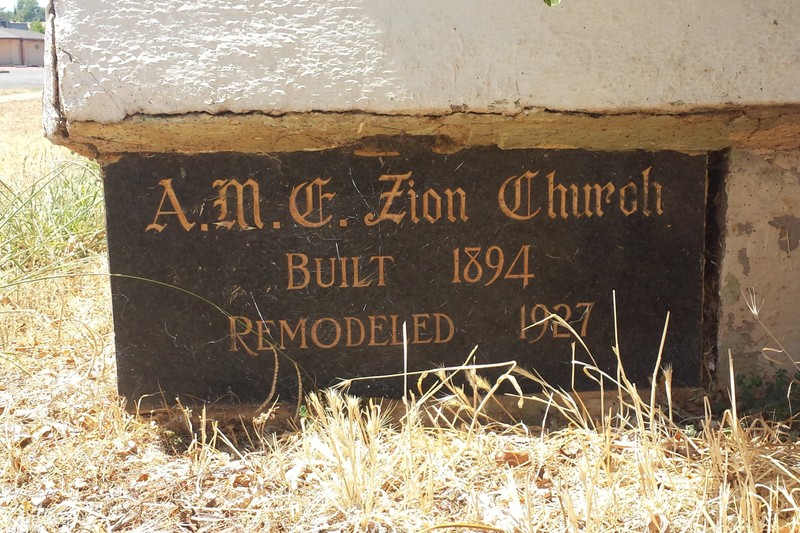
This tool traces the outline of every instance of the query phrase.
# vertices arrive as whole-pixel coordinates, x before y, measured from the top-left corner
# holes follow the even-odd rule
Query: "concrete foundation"
[[[434,137],[436,150],[449,153],[471,145],[496,145],[502,148],[583,148],[596,150],[665,149],[698,152],[730,150],[720,207],[722,251],[711,276],[719,276],[718,345],[720,353],[732,352],[737,372],[758,373],[797,369],[800,345],[795,306],[800,292],[800,74],[800,4],[778,0],[752,2],[649,0],[624,5],[566,0],[554,9],[534,0],[441,2],[413,0],[402,5],[382,0],[309,0],[291,3],[166,1],[151,5],[129,0],[51,0],[48,10],[46,109],[45,127],[52,140],[107,162],[124,153],[233,151],[259,153],[324,149],[408,134]],[[726,369],[710,360],[712,371],[723,377]]]

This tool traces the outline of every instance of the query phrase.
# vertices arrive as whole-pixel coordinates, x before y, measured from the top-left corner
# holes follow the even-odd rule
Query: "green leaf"
[[[543,0],[545,4],[551,7],[559,5],[561,0]]]

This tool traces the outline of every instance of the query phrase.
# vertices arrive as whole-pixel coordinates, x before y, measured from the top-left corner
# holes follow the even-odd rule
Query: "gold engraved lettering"
[[[554,210],[554,193],[557,189],[560,193],[560,215],[562,219],[567,219],[569,216],[565,208],[567,191],[565,187],[561,185],[554,185],[555,177],[555,172],[552,172],[547,175],[548,183],[548,214],[552,220],[557,216]],[[573,202],[577,202],[577,199],[573,195]],[[575,209],[577,204],[573,203],[573,209]]]
[[[430,314],[415,314],[413,323],[413,344],[427,344],[433,341],[432,337],[427,338],[427,340],[422,340],[422,335],[427,328],[427,321],[430,317]]]
[[[620,194],[619,203],[621,212],[626,216],[630,216],[638,210],[638,188],[635,183],[631,182],[620,189]],[[633,197],[631,201],[630,206],[626,205],[626,197],[629,190],[631,191]]]
[[[467,264],[464,269],[464,280],[468,283],[475,283],[480,280],[483,275],[483,268],[478,259],[481,249],[480,247],[465,247],[464,251],[468,258]]]
[[[383,325],[378,325],[378,320],[386,321],[386,316],[369,316],[370,332],[370,337],[369,346],[383,346],[389,344],[389,338],[382,342],[378,342],[377,335],[381,333],[383,329]]]
[[[234,352],[238,352],[238,347],[240,344],[249,355],[253,356],[257,355],[257,352],[251,349],[245,342],[245,337],[253,332],[253,325],[251,320],[243,316],[229,316],[230,336],[230,351]],[[237,326],[243,326],[242,330],[238,330]]]
[[[585,337],[587,333],[589,320],[592,310],[595,304],[594,302],[578,302],[574,307],[575,311],[582,309],[581,316],[581,327],[579,332],[582,337]]]
[[[659,215],[663,214],[662,202],[661,198],[662,186],[655,181],[651,183],[649,176],[652,166],[642,172],[643,183],[641,189],[632,181],[617,190],[613,183],[609,182],[602,184],[597,183],[583,185],[582,190],[576,185],[571,183],[568,187],[555,183],[555,172],[548,174],[548,215],[551,219],[560,218],[565,220],[571,217],[577,218],[594,216],[601,217],[606,215],[606,206],[612,205],[614,193],[619,193],[619,209],[625,216],[629,216],[639,210],[638,192],[642,193],[642,215],[651,216],[652,212],[649,208],[651,186],[656,195],[655,213]],[[579,209],[582,196],[583,210]],[[568,210],[568,204],[571,204],[571,210]],[[628,199],[629,193],[632,198]]]
[[[371,285],[371,280],[368,280],[365,282],[359,278],[360,269],[359,268],[359,257],[352,257],[353,267],[353,281],[352,288],[360,288],[367,287]]]
[[[373,347],[402,345],[401,325],[404,320],[398,314],[385,315],[371,315],[363,317],[323,317],[314,319],[302,318],[292,320],[280,319],[255,321],[243,316],[230,317],[229,332],[230,352],[244,351],[251,356],[257,356],[260,352],[290,349],[306,350],[310,348],[329,349],[336,347],[354,348],[364,346]],[[407,321],[411,327],[409,344],[442,344],[450,342],[455,334],[455,326],[451,318],[443,313],[417,313],[410,316]]]
[[[287,289],[292,290],[304,289],[313,281],[318,288],[330,288],[338,284],[338,288],[363,288],[371,286],[377,281],[377,286],[385,286],[387,281],[387,262],[395,263],[393,256],[370,256],[367,261],[362,261],[362,257],[343,257],[313,258],[313,263],[305,253],[286,253],[287,265]],[[314,266],[314,276],[309,268],[311,262]],[[377,269],[373,264],[377,262]]]
[[[458,213],[459,213],[458,218],[465,222],[469,219],[466,212],[466,192],[460,187],[454,191],[448,188],[444,192],[447,198],[447,217],[450,222],[456,222],[455,205],[454,197],[457,193],[460,199]]]
[[[433,313],[435,328],[434,344],[441,344],[448,343],[453,337],[455,333],[455,326],[452,320],[448,315],[441,313]],[[447,331],[445,335],[444,331],[444,327],[446,327]]]
[[[306,318],[301,318],[294,329],[290,328],[288,321],[284,320],[279,320],[280,332],[280,344],[282,350],[287,346],[287,340],[294,341],[299,335],[300,339],[300,343],[299,348],[307,348],[306,339]]]
[[[159,224],[159,217],[166,215],[174,215],[178,217],[178,220],[185,231],[189,231],[195,226],[194,222],[189,223],[172,187],[172,179],[163,179],[158,182],[164,189],[160,203],[152,223],[145,228],[145,231],[154,230],[159,234],[167,225],[167,223]],[[165,200],[169,200],[173,211],[164,211],[163,209]]]
[[[599,217],[604,216],[603,204],[610,204],[612,200],[611,198],[615,190],[615,186],[611,183],[607,183],[606,185],[597,184],[584,186],[585,209],[584,211],[586,215],[590,217],[595,214]],[[590,205],[593,190],[594,191],[595,201],[595,211],[593,214],[590,207]],[[605,193],[605,199],[603,202],[602,195],[603,190]]]
[[[387,256],[381,255],[379,256],[373,256],[370,258],[370,262],[377,260],[378,262],[378,282],[377,286],[386,286],[385,275],[385,263],[387,259],[393,263],[395,262],[393,256]]]
[[[618,206],[621,213],[627,217],[640,211],[643,216],[663,215],[662,185],[651,179],[652,166],[641,172],[642,181],[641,185],[632,181],[619,188],[612,182],[579,184],[558,182],[555,170],[546,175],[547,186],[538,184],[539,171],[533,172],[528,171],[518,176],[511,176],[502,183],[498,192],[498,206],[504,215],[515,220],[524,221],[532,219],[539,214],[546,200],[548,218],[563,220],[606,216]]]
[[[530,343],[536,343],[549,333],[553,339],[563,338],[565,339],[573,337],[571,331],[559,320],[554,317],[559,317],[569,324],[581,337],[585,337],[588,331],[589,319],[595,302],[579,302],[573,306],[563,303],[556,304],[551,307],[541,304],[535,304],[529,310],[525,304],[520,307],[520,321],[519,340],[526,340]],[[533,328],[538,328],[538,335],[533,336]],[[572,318],[574,314],[579,316]]]
[[[373,213],[367,214],[364,219],[365,224],[369,226],[373,226],[384,220],[389,220],[399,225],[406,213],[404,210],[396,213],[389,212],[395,199],[400,196],[400,188],[404,180],[409,179],[412,173],[409,172],[405,174],[391,175],[381,175],[377,180],[384,181],[394,182],[390,191],[381,193],[380,198],[382,202],[381,213],[377,216]]]
[[[274,348],[274,341],[275,337],[272,333],[272,330],[269,325],[273,327],[275,326],[274,321],[266,321],[262,320],[257,322],[258,338],[258,351],[262,351]]]
[[[443,195],[432,189],[426,189],[421,195],[421,203],[419,199],[419,195],[414,188],[414,181],[410,179],[412,172],[404,174],[388,175],[381,175],[377,180],[392,182],[391,189],[380,194],[381,207],[379,214],[371,213],[365,215],[364,221],[367,226],[373,226],[382,221],[387,221],[399,224],[407,216],[414,225],[424,220],[432,225],[445,217],[442,211],[446,209],[446,219],[451,222],[470,220],[466,211],[466,192],[460,188],[453,190],[448,188],[443,191],[446,206],[443,206]],[[408,211],[406,211],[403,198],[404,192],[408,202]]]
[[[328,193],[324,192],[324,186],[330,182],[330,178],[325,180],[317,178],[311,182],[304,182],[294,187],[290,195],[289,208],[292,218],[301,226],[313,228],[321,227],[327,224],[331,219],[331,215],[325,216],[324,209],[324,203],[333,199],[337,193]],[[298,194],[304,190],[304,204],[302,208],[298,205]],[[310,218],[313,213],[315,216],[313,220]]]
[[[311,329],[311,339],[315,346],[324,349],[328,349],[337,345],[341,338],[341,327],[338,321],[332,318],[321,318],[315,321]],[[333,339],[325,344],[320,340],[319,329],[324,323],[328,323],[332,325],[334,334]]]
[[[257,322],[258,345],[258,351],[270,350],[274,350],[277,343],[277,348],[284,349],[288,346],[293,346],[305,349],[308,348],[306,337],[306,319],[301,317],[293,329],[288,320],[279,319],[277,323],[278,337],[274,333],[276,326],[276,322],[272,320],[261,320]],[[299,338],[299,346],[287,344],[289,342],[296,342]],[[276,338],[279,338],[279,343],[274,342]]]
[[[362,345],[366,338],[366,330],[363,322],[359,318],[349,317],[345,317],[346,347],[354,347]],[[358,341],[354,340],[354,333],[353,326],[357,324],[358,330]]]
[[[253,224],[257,229],[262,229],[264,225],[261,219],[260,210],[260,196],[258,183],[252,179],[248,179],[243,185],[236,179],[229,179],[227,180],[215,180],[212,185],[214,188],[218,188],[218,198],[212,205],[219,208],[218,220],[215,224],[230,230],[233,226],[238,225],[240,229],[253,229],[248,223],[245,216],[244,194],[245,188],[250,190],[252,206]],[[235,189],[236,199],[236,220],[226,220],[229,214],[228,193],[230,188]]]
[[[651,181],[651,176],[652,166],[641,172],[642,180],[641,188],[633,181],[631,181],[619,190],[619,204],[620,210],[626,217],[640,211],[645,216],[649,217],[654,214],[659,215],[663,214],[662,192],[663,186],[655,180]],[[655,195],[655,206],[651,210],[651,188]]]
[[[561,304],[557,304],[552,307],[552,313],[560,316],[564,321],[568,323],[571,321],[572,311],[571,307],[563,303]],[[558,320],[554,320],[552,332],[553,338],[570,338],[571,336],[568,330],[564,326],[562,322]]]
[[[391,323],[391,345],[398,346],[403,345],[402,332],[398,326],[398,315],[390,315]]]
[[[328,281],[323,282],[322,277],[322,271],[323,271],[321,258],[315,258],[316,271],[316,275],[317,285],[322,288],[328,288],[334,285],[335,281],[336,266],[336,258],[334,257],[329,258],[330,264],[330,276]]]
[[[522,280],[524,289],[536,275],[531,270],[532,255],[531,246],[527,244],[522,245],[507,267],[506,255],[500,246],[489,246],[485,251],[480,247],[453,248],[453,274],[452,283],[478,283],[485,277],[490,278],[484,283],[486,287],[501,279],[511,280],[518,279]],[[466,265],[462,261],[462,250],[466,260]]]
[[[413,314],[413,316],[411,344],[441,344],[449,342],[453,337],[455,332],[455,328],[453,323],[449,316],[439,313],[431,314]],[[432,325],[433,331],[430,330]]]
[[[649,191],[651,166],[646,169],[642,172],[643,180],[643,202],[644,206],[642,211],[645,216],[651,216],[652,212],[649,208]],[[659,215],[663,215],[661,192],[663,187],[657,182],[653,181],[653,187],[656,193],[656,203],[655,212]]]
[[[437,221],[442,217],[441,206],[441,197],[436,192],[431,189],[427,189],[423,195],[423,209],[424,217],[428,222],[433,223]],[[433,213],[430,212],[432,208]]]
[[[532,212],[532,181],[539,173],[538,171],[533,173],[527,171],[519,176],[512,176],[503,182],[498,192],[498,204],[501,210],[506,216],[515,220],[529,220],[533,218],[540,212],[541,207]],[[514,199],[512,207],[506,201],[506,192],[507,188],[513,182]],[[520,212],[523,202],[523,179],[524,181],[525,210]]]
[[[288,279],[287,289],[292,290],[305,288],[309,284],[310,278],[310,274],[306,266],[308,263],[308,258],[305,254],[299,253],[287,253]],[[303,282],[296,283],[294,278],[296,270],[303,275]],[[299,259],[299,263],[295,263],[295,259]]]
[[[341,277],[340,275],[341,283],[340,288],[348,288],[347,281],[347,266],[348,258],[344,257],[338,259],[341,267]],[[352,258],[354,262],[358,258]]]
[[[410,220],[416,225],[420,220],[418,214],[417,205],[417,201],[418,197],[417,192],[413,189],[414,181],[410,179],[408,183],[409,189],[407,192],[407,196],[409,197],[410,209]]]

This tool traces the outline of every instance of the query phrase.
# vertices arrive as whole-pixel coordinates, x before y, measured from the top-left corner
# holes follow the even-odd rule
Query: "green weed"
[[[52,272],[68,270],[83,260],[105,251],[105,234],[102,189],[99,169],[96,165],[74,160],[68,160],[60,163],[50,172],[29,186],[17,190],[9,183],[0,180],[0,266],[0,275],[5,283],[12,283],[35,278]]]
[[[742,413],[750,415],[755,414],[776,420],[786,420],[800,413],[800,372],[795,373],[792,378],[785,369],[778,369],[770,379],[756,375],[740,375],[736,377],[737,402],[741,407]]]

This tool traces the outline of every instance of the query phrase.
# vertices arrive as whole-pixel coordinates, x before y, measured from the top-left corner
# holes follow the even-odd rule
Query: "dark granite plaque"
[[[602,370],[615,374],[612,290],[616,290],[621,354],[629,376],[646,386],[658,353],[666,312],[672,313],[663,359],[674,367],[676,384],[697,384],[700,370],[706,157],[670,152],[606,153],[475,148],[445,155],[412,144],[398,152],[364,153],[352,149],[256,156],[239,154],[126,156],[105,167],[108,232],[120,393],[135,403],[142,395],[153,395],[145,404],[182,401],[261,402],[270,392],[278,363],[277,391],[284,400],[298,394],[296,362],[306,389],[333,385],[343,378],[397,373],[403,370],[402,324],[406,322],[410,371],[462,363],[475,346],[478,364],[514,360],[555,383],[570,387],[571,335],[555,322],[524,329],[553,311],[564,317],[583,336]],[[350,391],[363,395],[401,396],[401,380],[359,381]],[[593,386],[578,372],[577,389]]]

